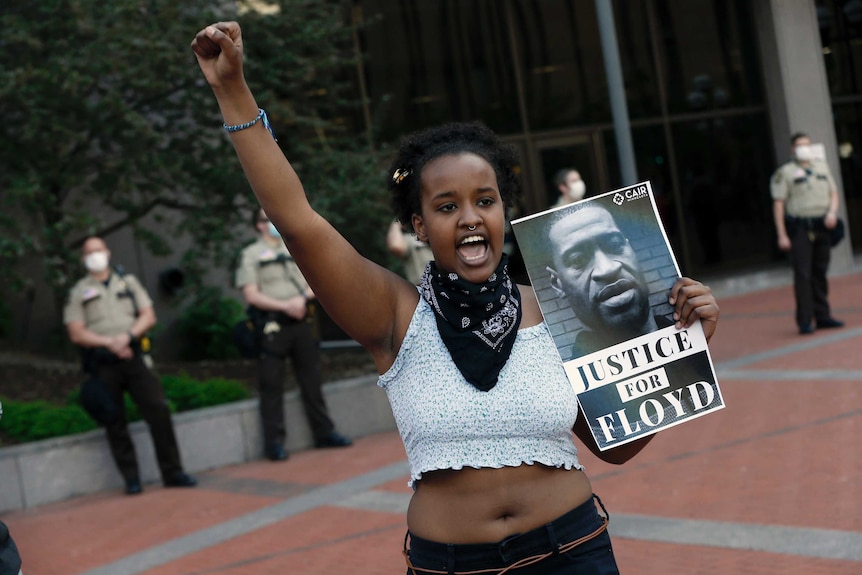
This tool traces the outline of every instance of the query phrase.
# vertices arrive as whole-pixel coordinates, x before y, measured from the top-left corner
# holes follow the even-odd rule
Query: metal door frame
[[[524,200],[524,209],[530,212],[540,211],[546,208],[542,201],[545,195],[538,191],[548,189],[549,184],[548,179],[552,174],[542,174],[542,152],[549,149],[579,146],[585,145],[589,147],[591,166],[591,173],[595,174],[599,181],[590,182],[593,193],[600,193],[609,190],[609,181],[607,161],[604,146],[604,140],[601,129],[594,129],[588,132],[582,132],[567,134],[558,134],[533,138],[532,146],[528,146],[530,156],[526,163],[531,167],[524,181],[526,189]]]

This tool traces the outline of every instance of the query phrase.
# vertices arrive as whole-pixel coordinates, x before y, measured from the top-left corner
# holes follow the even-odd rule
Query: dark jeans
[[[407,575],[425,575],[430,572],[454,574],[472,571],[505,569],[520,561],[526,565],[512,569],[512,575],[618,575],[619,571],[616,564],[609,536],[606,529],[594,537],[564,552],[557,552],[560,547],[594,533],[603,526],[604,519],[599,515],[593,498],[550,523],[522,534],[510,536],[498,543],[457,545],[432,542],[408,533],[409,543],[408,558],[414,568],[408,568]],[[547,558],[535,561],[526,559],[548,553]],[[602,502],[594,495],[600,506]]]
[[[169,408],[160,383],[154,374],[144,363],[139,355],[130,360],[96,366],[95,370],[98,377],[105,385],[113,400],[119,405],[123,406],[123,392],[127,390],[149,428],[163,480],[169,479],[182,470],[179,451]],[[108,440],[116,465],[126,481],[139,478],[138,464],[135,449],[128,428],[124,410],[120,408],[117,420],[105,427]]]
[[[290,359],[298,382],[303,408],[315,440],[322,439],[334,430],[323,396],[319,346],[310,323],[302,321],[281,322],[279,331],[261,335],[261,356],[258,363],[259,378],[260,410],[263,427],[265,446],[282,445],[286,436],[284,409],[284,393],[285,359]]]
[[[828,288],[827,273],[831,255],[830,234],[823,224],[823,218],[799,218],[787,217],[786,222],[787,231],[791,241],[791,257],[794,275],[794,289],[796,304],[796,320],[799,327],[809,326],[813,320],[823,320],[831,317],[828,299]]]

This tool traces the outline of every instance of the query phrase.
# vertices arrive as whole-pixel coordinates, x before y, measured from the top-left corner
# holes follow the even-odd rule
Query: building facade
[[[786,256],[777,250],[769,188],[770,174],[790,156],[790,134],[802,130],[824,145],[842,195],[841,212],[847,221],[849,239],[834,249],[832,271],[850,270],[854,252],[862,246],[862,0],[343,0],[357,28],[355,51],[363,56],[354,80],[365,109],[351,121],[356,132],[374,133],[376,141],[391,142],[413,130],[450,121],[482,120],[520,151],[523,191],[521,214],[543,210],[555,202],[558,194],[550,179],[562,167],[577,167],[586,183],[589,196],[632,183],[623,181],[596,5],[608,1],[612,7],[638,180],[651,181],[669,239],[683,273],[695,277],[727,276],[786,265]],[[108,237],[114,260],[141,279],[154,298],[166,348],[182,303],[161,288],[160,278],[180,262],[146,253],[129,229]],[[52,307],[48,291],[29,291],[11,306],[16,313],[13,339],[24,342],[55,341],[58,311]],[[206,280],[238,298],[228,271],[215,269]]]
[[[862,154],[859,125],[862,112],[862,0],[612,0],[616,33],[638,179],[651,181],[666,230],[684,273],[699,276],[740,272],[780,263],[785,256],[777,251],[769,186],[771,172],[789,157],[791,132],[803,131],[824,144],[843,195],[842,208],[857,249],[862,239],[862,182]],[[591,195],[632,183],[622,181],[595,0],[354,0],[353,18],[361,22],[358,49],[365,55],[360,82],[368,107],[366,118],[377,118],[375,129],[383,140],[393,140],[405,132],[447,121],[482,120],[519,149],[521,155],[524,192],[521,209],[526,214],[552,206],[558,194],[550,179],[558,169],[571,166],[579,169]],[[849,267],[852,262],[851,241],[836,248],[833,269]]]

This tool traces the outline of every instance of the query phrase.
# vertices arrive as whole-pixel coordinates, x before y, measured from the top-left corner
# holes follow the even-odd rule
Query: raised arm
[[[346,332],[369,350],[380,368],[385,369],[399,346],[418,298],[415,288],[395,274],[361,256],[331,225],[311,208],[298,176],[260,119],[248,128],[230,132],[230,137],[248,180],[262,208],[276,226],[310,286],[329,314]],[[237,22],[219,22],[199,31],[191,45],[200,67],[216,97],[226,125],[235,126],[249,123],[259,116],[259,107],[243,76],[243,39]]]

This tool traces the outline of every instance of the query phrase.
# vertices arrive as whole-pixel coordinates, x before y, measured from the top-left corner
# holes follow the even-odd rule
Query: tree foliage
[[[240,19],[243,29],[246,75],[259,103],[266,108],[281,147],[299,174],[311,203],[363,254],[381,263],[388,261],[384,238],[392,217],[386,194],[384,156],[385,150],[374,149],[374,126],[364,126],[356,69],[357,53],[353,40],[354,30],[342,2],[311,0],[279,0],[270,4],[277,12],[278,18],[248,10]]]
[[[379,158],[364,135],[356,135],[360,101],[355,89],[356,65],[348,13],[342,3],[324,0],[279,0],[274,13],[255,12],[245,3],[215,3],[203,0],[7,0],[0,7],[0,114],[0,265],[10,271],[23,257],[44,262],[44,278],[9,278],[14,281],[48,282],[61,298],[78,274],[77,249],[88,235],[104,235],[129,226],[150,252],[162,256],[173,252],[174,237],[189,236],[193,247],[181,256],[186,270],[229,263],[255,204],[221,124],[219,110],[188,46],[195,32],[211,21],[238,18],[243,26],[247,49],[247,75],[261,105],[267,109],[284,150],[295,164],[314,204],[366,255],[385,261],[382,243],[387,219]]]
[[[0,21],[5,32],[0,41],[0,109],[4,118],[0,140],[0,188],[3,192],[1,263],[9,265],[24,256],[42,258],[48,283],[63,292],[76,274],[77,247],[88,234],[102,235],[132,225],[152,252],[162,254],[170,253],[170,225],[183,227],[211,250],[222,239],[207,232],[224,229],[244,195],[243,183],[227,144],[219,130],[218,116],[186,45],[201,21],[217,17],[202,0],[180,3],[158,0],[46,0],[38,2],[13,1],[3,6]],[[166,215],[171,212],[182,214],[172,222]]]

